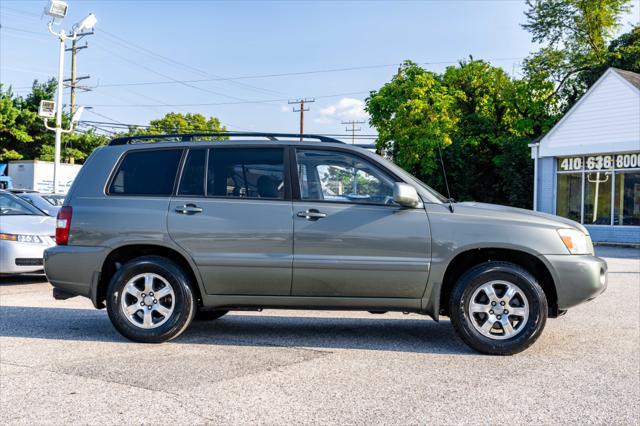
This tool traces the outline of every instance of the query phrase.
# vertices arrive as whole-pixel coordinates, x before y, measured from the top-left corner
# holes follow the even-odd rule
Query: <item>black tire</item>
[[[210,321],[218,319],[221,317],[225,315],[230,311],[226,310],[212,310],[210,311],[198,310],[195,316],[195,320],[200,321]]]
[[[106,303],[109,317],[115,328],[124,336],[133,341],[145,343],[160,343],[168,341],[180,335],[192,321],[196,311],[196,300],[190,285],[189,278],[181,268],[169,259],[158,256],[143,256],[132,260],[123,265],[112,278],[108,288]],[[143,328],[134,324],[126,315],[121,305],[123,295],[123,290],[129,281],[136,276],[148,273],[158,275],[172,286],[173,296],[168,296],[173,308],[172,312],[162,324],[154,328]],[[140,311],[135,314],[140,316]],[[146,312],[142,310],[142,315]]]
[[[547,321],[548,307],[545,293],[536,280],[528,271],[513,263],[492,261],[484,263],[474,267],[468,271],[458,280],[453,289],[449,303],[450,319],[456,333],[467,345],[481,353],[495,355],[511,355],[521,352],[533,344],[541,334]],[[482,328],[479,322],[483,320],[488,321],[489,314],[480,313],[470,314],[468,310],[472,295],[483,285],[496,281],[500,282],[504,281],[517,286],[526,299],[528,306],[528,319],[519,326],[517,333],[513,337],[507,338],[507,330],[498,324],[488,332],[492,337],[485,336],[474,324]],[[508,306],[497,306],[498,309],[513,309]],[[480,295],[475,297],[487,298],[481,289]],[[496,337],[491,334],[501,332],[502,336]],[[499,282],[494,289],[500,289]],[[500,317],[491,315],[493,320]],[[510,321],[507,314],[506,321]],[[492,303],[488,302],[487,307]],[[478,303],[478,299],[473,302]]]

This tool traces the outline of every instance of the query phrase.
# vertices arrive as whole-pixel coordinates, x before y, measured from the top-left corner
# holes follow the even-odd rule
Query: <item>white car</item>
[[[10,191],[15,195],[27,201],[50,216],[56,217],[58,212],[64,201],[64,195],[58,194],[45,194],[32,191],[28,191],[20,192]]]
[[[43,271],[43,254],[45,249],[55,245],[55,233],[56,219],[47,215],[27,202],[6,191],[0,190],[0,274],[34,273]]]

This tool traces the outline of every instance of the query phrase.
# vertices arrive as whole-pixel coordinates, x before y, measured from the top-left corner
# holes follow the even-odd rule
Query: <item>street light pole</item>
[[[63,28],[58,32],[53,31],[53,25],[57,19],[62,20],[66,16],[68,7],[66,1],[62,0],[50,0],[45,10],[46,14],[53,18],[48,24],[48,29],[51,34],[57,37],[60,43],[59,50],[59,62],[57,88],[57,98],[55,104],[55,128],[48,127],[47,118],[49,114],[45,114],[45,128],[55,131],[54,156],[53,189],[53,193],[58,193],[59,187],[58,180],[61,152],[61,143],[62,133],[69,133],[73,131],[74,123],[79,120],[79,116],[72,111],[72,118],[70,128],[66,130],[62,128],[62,121],[64,74],[64,60],[66,40],[75,41],[83,30],[93,28],[97,21],[94,15],[90,14],[77,24],[73,26],[72,30],[69,35]]]
[[[60,41],[59,56],[58,83],[57,89],[56,110],[54,154],[53,190],[53,193],[58,193],[58,173],[60,165],[62,128],[62,109],[64,70],[64,60],[66,35],[63,29],[57,35]]]

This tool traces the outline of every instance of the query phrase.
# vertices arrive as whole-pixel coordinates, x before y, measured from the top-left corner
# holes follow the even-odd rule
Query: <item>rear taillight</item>
[[[72,207],[68,206],[63,206],[59,211],[57,215],[56,226],[56,244],[61,245],[67,245],[68,241],[71,222],[72,216]]]

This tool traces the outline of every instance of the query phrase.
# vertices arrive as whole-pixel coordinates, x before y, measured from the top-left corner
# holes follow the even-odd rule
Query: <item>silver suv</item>
[[[472,348],[487,354],[512,354],[524,350],[540,336],[548,317],[560,316],[569,308],[599,295],[606,287],[607,265],[595,256],[589,234],[582,225],[567,219],[520,209],[470,202],[455,204],[392,163],[368,151],[322,136],[248,133],[147,136],[120,138],[93,152],[78,175],[57,218],[56,245],[45,252],[45,269],[57,300],[79,295],[89,297],[97,309],[105,307],[115,328],[127,338],[141,342],[164,342],[181,334],[194,318],[216,319],[231,310],[268,308],[384,311],[399,311],[449,317],[458,335]],[[231,140],[214,140],[223,135]]]

